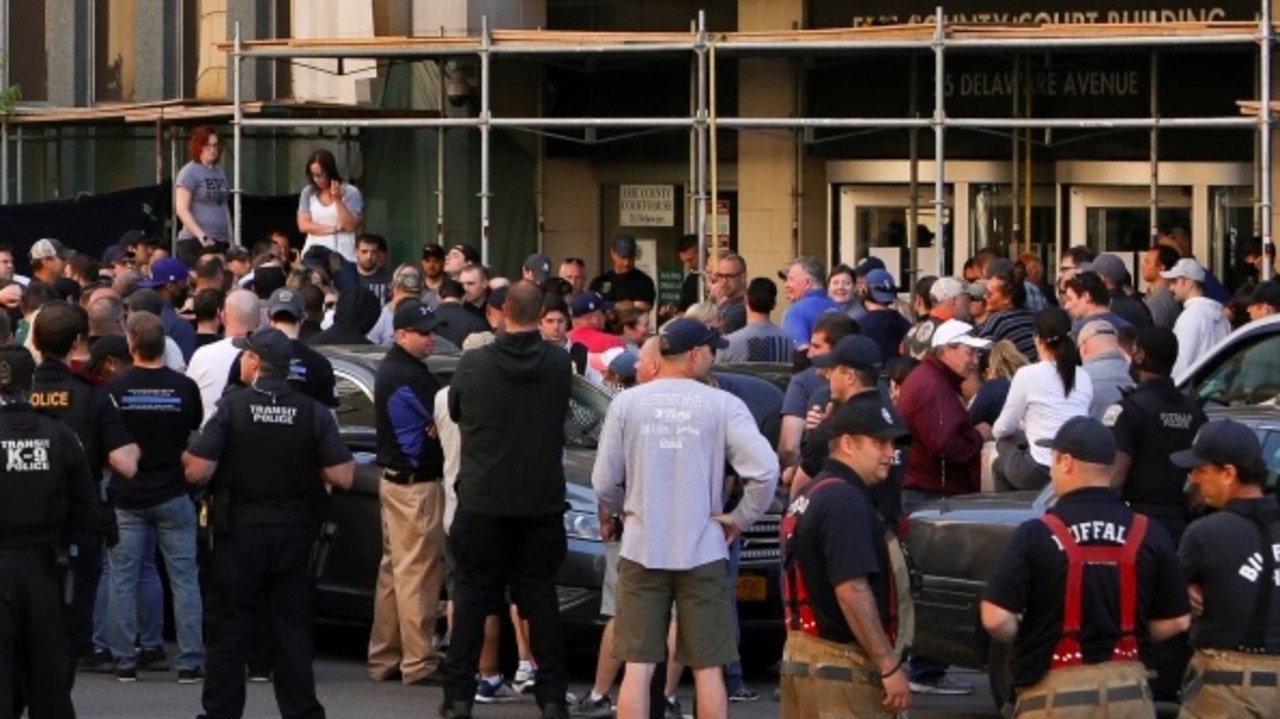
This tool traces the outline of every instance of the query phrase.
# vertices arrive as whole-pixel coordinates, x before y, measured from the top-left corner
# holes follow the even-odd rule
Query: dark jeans
[[[12,714],[21,717],[24,702],[32,719],[70,719],[75,716],[71,700],[68,661],[63,624],[60,582],[47,553],[41,550],[0,550],[0,716]]]
[[[95,533],[75,535],[71,540],[77,550],[72,601],[65,611],[65,633],[74,675],[76,659],[93,651],[94,615],[97,602],[98,588],[103,573],[104,557],[103,537]]]
[[[207,649],[207,668],[202,700],[207,719],[238,719],[243,715],[245,700],[245,668],[257,615],[264,613],[269,624],[273,649],[272,666],[277,704],[283,719],[324,719],[325,713],[316,696],[313,666],[312,595],[307,566],[317,529],[313,523],[308,523],[269,525],[237,524],[230,533],[217,535],[211,558],[210,634]]]
[[[445,681],[444,694],[446,704],[471,705],[475,697],[478,662],[483,643],[483,628],[486,616],[504,611],[504,589],[508,587],[522,617],[529,622],[531,651],[539,666],[535,694],[539,707],[564,706],[567,687],[564,650],[555,578],[567,550],[562,514],[527,517],[502,517],[479,514],[458,508],[448,538],[448,546],[456,562],[453,603],[455,613],[449,651],[442,666]]]

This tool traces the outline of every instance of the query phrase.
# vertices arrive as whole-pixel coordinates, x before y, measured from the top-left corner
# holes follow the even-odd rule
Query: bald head
[[[242,337],[258,327],[261,317],[259,306],[259,299],[254,292],[241,289],[231,292],[226,298],[224,304],[224,321],[227,337]]]
[[[661,338],[654,334],[646,339],[639,349],[637,364],[637,383],[642,384],[651,380],[659,373],[662,364],[661,347]]]

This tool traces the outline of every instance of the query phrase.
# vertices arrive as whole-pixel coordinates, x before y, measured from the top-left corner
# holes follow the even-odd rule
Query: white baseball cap
[[[963,345],[978,349],[986,349],[991,345],[991,341],[973,336],[973,326],[965,322],[952,319],[944,322],[936,328],[931,340],[931,347],[936,348],[949,345]]]
[[[943,302],[965,293],[966,285],[955,277],[941,277],[934,282],[930,290],[930,295],[934,302]]]
[[[1198,262],[1190,258],[1184,258],[1179,260],[1170,270],[1160,272],[1161,276],[1166,279],[1188,278],[1197,282],[1203,282],[1205,279],[1205,270]]]

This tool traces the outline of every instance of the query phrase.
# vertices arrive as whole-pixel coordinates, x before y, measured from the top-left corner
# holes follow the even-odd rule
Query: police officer
[[[1184,534],[1179,553],[1189,579],[1192,610],[1197,619],[1191,631],[1191,645],[1196,649],[1183,691],[1180,717],[1191,719],[1249,716],[1274,716],[1280,706],[1280,561],[1280,508],[1274,495],[1263,496],[1267,470],[1255,431],[1228,418],[1203,425],[1191,447],[1171,456],[1176,465],[1188,469],[1206,504],[1220,511],[1192,523]]]
[[[274,646],[274,681],[278,706],[283,716],[316,719],[326,716],[315,694],[308,564],[320,521],[316,510],[324,493],[322,482],[345,489],[352,485],[355,465],[327,408],[293,388],[286,378],[292,353],[289,339],[277,328],[260,328],[234,343],[242,352],[242,378],[247,386],[226,395],[183,457],[186,479],[195,484],[215,479],[213,529],[211,625],[203,703],[207,719],[241,718],[245,700],[245,663],[254,615],[264,598]]]
[[[7,456],[0,470],[0,713],[22,715],[20,704],[25,697],[31,719],[71,719],[75,714],[70,697],[71,679],[61,611],[67,583],[58,574],[67,564],[67,554],[59,545],[63,536],[94,531],[96,524],[94,484],[78,438],[65,424],[36,412],[28,402],[35,361],[23,347],[0,347],[0,448]]]
[[[1205,414],[1193,400],[1175,387],[1171,376],[1178,349],[1178,339],[1168,328],[1152,327],[1139,331],[1130,371],[1138,385],[1132,392],[1105,412],[1102,422],[1112,428],[1117,448],[1115,483],[1121,488],[1123,497],[1135,511],[1145,514],[1162,525],[1176,546],[1187,523],[1185,484],[1185,472],[1171,464],[1170,454],[1191,447],[1193,437],[1206,420]]]
[[[1017,693],[1015,717],[1154,717],[1154,704],[1146,679],[1147,640],[1160,641],[1187,630],[1190,620],[1186,586],[1173,544],[1160,526],[1127,507],[1110,487],[1116,448],[1111,432],[1095,419],[1079,416],[1064,423],[1054,438],[1039,441],[1052,450],[1051,478],[1059,500],[1046,514],[1019,526],[985,591],[981,607],[982,624],[997,641],[1015,642],[1014,686]]]
[[[896,451],[895,441],[907,433],[875,395],[858,395],[839,408],[828,421],[830,454],[822,469],[794,498],[784,519],[784,602],[788,631],[781,668],[782,716],[787,719],[827,716],[895,717],[909,706],[911,694],[903,661],[895,646],[898,606],[884,528],[873,504],[868,488],[886,480]]]
[[[434,351],[436,330],[442,322],[428,306],[410,298],[397,305],[393,317],[394,343],[379,367],[375,384],[375,406],[377,429],[377,462],[383,469],[380,494],[383,540],[374,604],[374,619],[370,637],[368,658],[370,678],[379,681],[398,675],[404,684],[424,682],[440,683],[438,656],[433,648],[432,639],[444,569],[444,489],[441,483],[444,456],[432,412],[440,386],[422,361]]]
[[[43,361],[35,370],[30,402],[33,407],[66,423],[79,437],[96,488],[102,479],[104,466],[108,464],[117,475],[130,480],[136,473],[140,450],[125,426],[112,396],[81,375],[72,372],[67,359],[77,339],[88,332],[78,316],[78,309],[66,303],[51,303],[42,308],[33,322],[31,338]],[[78,659],[87,667],[111,662],[110,654],[102,647],[94,657],[92,641],[94,608],[104,560],[101,538],[95,533],[70,538],[75,557],[74,592],[66,616],[67,637],[73,660]],[[98,510],[103,525],[114,529],[114,510],[99,501]],[[95,496],[101,498],[101,490],[95,490]]]

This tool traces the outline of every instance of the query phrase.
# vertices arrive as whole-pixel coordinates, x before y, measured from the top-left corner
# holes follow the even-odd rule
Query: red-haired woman
[[[340,254],[349,262],[355,262],[356,235],[362,222],[363,202],[360,192],[354,185],[344,182],[338,171],[335,158],[329,150],[317,150],[309,156],[305,166],[307,184],[301,192],[297,215],[298,230],[307,234],[303,250],[304,255],[312,246],[320,245]]]
[[[219,163],[222,148],[219,135],[211,126],[200,126],[194,130],[188,144],[190,161],[183,166],[177,175],[174,191],[174,209],[182,224],[182,229],[178,236],[179,255],[197,255],[201,247],[228,243],[231,233],[230,212],[227,204],[232,190],[225,174]]]

